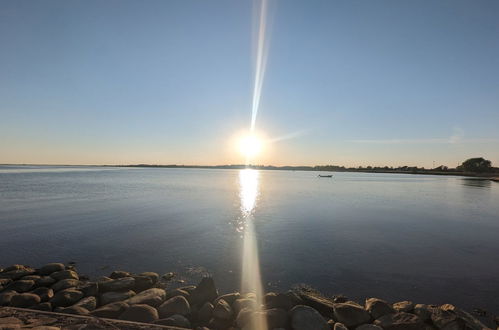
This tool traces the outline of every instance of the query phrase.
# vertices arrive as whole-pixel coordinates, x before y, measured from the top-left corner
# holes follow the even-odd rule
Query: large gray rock
[[[368,312],[360,306],[354,303],[348,302],[346,303],[335,303],[333,308],[334,314],[334,319],[339,322],[342,323],[349,328],[353,328],[358,326],[362,324],[368,323],[371,319],[369,312]]]
[[[178,296],[171,298],[166,301],[158,307],[159,316],[162,318],[167,318],[172,315],[176,314],[185,316],[191,313],[190,305],[188,301],[182,296]]]
[[[50,303],[51,303],[53,307],[65,307],[70,306],[76,303],[82,298],[83,298],[83,293],[80,291],[73,289],[65,289],[54,294],[56,295],[50,299]]]
[[[49,276],[43,276],[39,278],[39,279],[35,281],[35,285],[38,287],[49,287],[55,283],[56,283],[56,280]]]
[[[58,281],[66,279],[72,279],[79,280],[79,276],[78,275],[75,271],[71,270],[61,270],[63,271],[58,271],[51,274],[50,273],[50,277],[51,277]]]
[[[126,291],[131,290],[134,288],[135,284],[135,279],[132,277],[122,277],[124,278],[120,278],[110,281],[104,282],[100,282],[99,284],[99,288],[101,292],[118,291]]]
[[[204,277],[192,292],[191,291],[190,300],[193,305],[203,304],[207,301],[212,302],[218,297],[218,291],[216,288],[213,278],[209,277]]]
[[[289,295],[282,293],[278,293],[270,292],[265,295],[264,300],[266,308],[270,309],[275,308],[279,308],[283,309],[287,311],[291,309],[293,306],[293,304]]]
[[[19,280],[11,283],[6,287],[6,290],[12,290],[20,293],[27,292],[33,289],[36,283],[32,280]]]
[[[215,318],[228,320],[232,318],[233,316],[233,312],[231,306],[223,299],[219,299],[215,305],[214,306],[213,315]]]
[[[158,313],[155,308],[148,305],[143,304],[131,305],[128,309],[127,309],[120,315],[119,319],[131,321],[140,322],[150,323],[158,319]]]
[[[365,308],[371,315],[373,319],[377,319],[387,314],[394,313],[395,313],[395,311],[392,306],[385,301],[377,298],[368,298],[365,302]]]
[[[139,304],[146,304],[155,307],[159,306],[165,299],[166,294],[165,290],[157,288],[151,288],[140,293],[124,301],[130,305]]]
[[[291,326],[293,330],[330,330],[329,325],[319,312],[313,308],[309,306],[301,305],[297,305],[290,310],[291,320]]]
[[[10,305],[10,302],[13,296],[18,294],[14,291],[5,291],[1,293],[0,294],[0,306],[6,306]]]
[[[38,304],[42,301],[38,295],[31,293],[23,293],[21,294],[17,294],[13,296],[12,297],[10,301],[10,306],[14,307],[18,307],[25,308],[33,306]]]
[[[425,325],[419,317],[413,314],[402,312],[391,314],[387,314],[378,319],[374,321],[374,324],[381,327],[386,330],[419,330],[424,329]]]
[[[316,293],[306,292],[300,292],[299,296],[303,302],[303,304],[311,307],[315,309],[324,316],[328,318],[333,318],[333,311],[334,303],[332,300],[322,296]]]
[[[126,303],[122,302],[116,302],[114,303],[108,304],[92,311],[91,310],[90,314],[97,317],[110,318],[117,318],[130,306]]]
[[[135,296],[135,292],[131,290],[127,290],[129,291],[121,292],[107,292],[103,293],[100,297],[100,302],[102,305],[106,305],[115,302],[119,301],[123,301]]]
[[[55,272],[57,272],[65,270],[65,266],[61,263],[49,263],[40,268],[41,269],[37,272],[41,275],[49,275]]]
[[[153,322],[155,324],[167,326],[181,327],[184,328],[191,328],[191,324],[189,320],[185,317],[182,315],[175,314],[177,315],[172,315],[171,317],[167,318],[160,319]]]
[[[91,296],[83,298],[75,304],[73,306],[77,307],[81,307],[87,309],[85,310],[91,311],[95,310],[97,306],[97,300],[95,297]]]
[[[204,323],[210,320],[212,317],[214,306],[210,302],[206,302],[199,310],[197,314],[197,317],[200,321]]]
[[[79,281],[74,279],[63,279],[53,284],[51,288],[55,291],[54,292],[60,291],[65,289],[77,287],[79,285]]]
[[[397,311],[398,312],[411,312],[414,308],[414,303],[410,301],[400,301],[402,302],[397,302],[392,305],[393,309]]]
[[[52,289],[44,287],[40,287],[35,289],[30,293],[33,293],[39,296],[40,297],[42,302],[45,302],[51,299],[54,295],[54,293]]]

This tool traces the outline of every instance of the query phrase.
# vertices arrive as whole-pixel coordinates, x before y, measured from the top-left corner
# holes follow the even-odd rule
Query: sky
[[[0,5],[0,163],[59,164],[242,164],[245,160],[236,148],[237,139],[248,132],[251,123],[256,54],[257,1],[212,0],[85,1],[47,0],[33,1],[1,0]],[[456,166],[467,158],[483,156],[499,167],[499,2],[494,0],[321,1],[269,0],[265,30],[267,59],[255,129],[265,141],[262,152],[251,161],[256,164],[290,165],[399,166]]]

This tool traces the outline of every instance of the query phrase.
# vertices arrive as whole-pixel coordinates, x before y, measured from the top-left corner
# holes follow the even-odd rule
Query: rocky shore
[[[154,329],[158,328],[177,329],[221,330],[252,329],[252,316],[257,315],[266,319],[269,329],[316,330],[343,330],[347,329],[364,330],[440,329],[449,330],[473,330],[490,329],[469,313],[449,304],[439,306],[413,303],[409,301],[391,303],[375,298],[366,299],[363,305],[341,296],[326,298],[315,292],[304,290],[295,290],[282,293],[268,292],[264,297],[262,306],[257,306],[255,294],[234,292],[223,294],[218,292],[213,278],[205,277],[197,284],[171,289],[167,288],[174,274],[159,275],[153,272],[134,274],[123,271],[114,271],[109,276],[92,280],[78,274],[74,266],[60,263],[51,263],[38,268],[21,265],[13,265],[0,270],[0,307],[0,329],[28,328],[42,330],[69,329]]]

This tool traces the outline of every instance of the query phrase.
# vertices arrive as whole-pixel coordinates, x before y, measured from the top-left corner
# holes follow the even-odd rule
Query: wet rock
[[[58,271],[51,274],[50,273],[50,277],[51,277],[58,281],[66,279],[70,279],[79,280],[79,276],[78,275],[75,271],[71,270],[61,270],[63,271]]]
[[[417,315],[420,319],[424,322],[430,321],[432,312],[437,307],[423,304],[416,304],[413,309],[413,314]]]
[[[234,301],[233,308],[235,313],[238,314],[243,308],[247,308],[255,310],[257,308],[257,304],[255,300],[253,299],[245,298],[241,298],[243,299],[238,299]]]
[[[124,278],[120,278],[110,281],[104,282],[100,282],[99,285],[99,289],[101,292],[118,291],[125,291],[133,289],[135,285],[135,279],[132,277],[122,277]]]
[[[54,292],[60,291],[65,289],[77,287],[79,283],[79,281],[74,279],[63,279],[65,280],[61,280],[52,285],[51,289],[52,288]]]
[[[161,325],[178,327],[187,328],[191,328],[191,324],[189,320],[185,317],[182,315],[175,314],[177,315],[172,315],[171,317],[167,318],[160,319],[153,322],[155,324]]]
[[[42,311],[52,311],[52,305],[48,302],[44,302],[39,304],[38,304],[31,307],[29,308]]]
[[[54,295],[54,293],[52,289],[44,287],[40,287],[35,289],[30,293],[33,293],[39,296],[40,297],[42,302],[45,302],[51,299]]]
[[[337,322],[334,325],[333,330],[348,330],[348,329],[343,323]]]
[[[189,302],[187,301],[185,297],[181,296],[178,296],[171,298],[166,301],[158,307],[159,316],[162,318],[168,318],[169,316],[177,314],[185,316],[190,314],[191,311]]]
[[[17,292],[13,291],[5,291],[1,293],[0,294],[0,306],[6,306],[10,305],[11,298],[15,295],[17,295]]]
[[[291,320],[291,326],[293,330],[330,330],[329,326],[325,320],[319,312],[313,308],[309,306],[301,305],[297,305],[290,310]]]
[[[141,275],[137,276],[133,276],[133,277],[135,280],[135,285],[134,290],[138,292],[140,292],[148,289],[152,287],[153,286],[153,282],[150,277],[144,276],[139,276]]]
[[[328,318],[333,318],[333,309],[334,303],[332,300],[315,293],[305,292],[300,292],[299,295],[303,302],[303,304],[311,307],[315,309],[324,316]]]
[[[150,323],[158,319],[158,312],[155,308],[145,304],[139,304],[131,306],[127,309],[120,315],[119,319],[140,322]]]
[[[280,328],[286,328],[288,325],[288,313],[284,309],[278,308],[275,308],[271,309],[265,310],[261,312],[257,312],[257,314],[259,314],[265,319],[269,329]]]
[[[55,312],[68,314],[81,315],[88,315],[89,313],[90,312],[86,309],[80,306],[70,306],[68,307],[60,307],[55,310]]]
[[[138,304],[146,304],[155,307],[160,305],[165,300],[166,294],[165,290],[157,288],[152,288],[139,293],[131,298],[127,299],[125,302],[131,305]]]
[[[166,292],[165,300],[178,296],[182,296],[186,298],[189,301],[190,294],[186,291],[178,288],[170,291]]]
[[[116,302],[114,303],[108,304],[92,311],[91,310],[90,314],[97,317],[110,318],[117,318],[130,306],[126,303],[122,302]]]
[[[220,296],[215,299],[214,304],[215,304],[221,299],[225,300],[228,304],[232,306],[232,305],[235,301],[236,300],[241,298],[241,296],[239,292],[235,292],[226,294]]]
[[[385,301],[377,298],[370,298],[365,300],[365,309],[370,313],[373,318],[373,319],[377,319],[387,314],[394,313],[395,313],[395,311],[392,306]]]
[[[38,295],[31,293],[23,293],[19,294],[13,295],[10,301],[10,306],[14,307],[18,307],[25,308],[33,306],[38,304],[42,301]]]
[[[65,266],[61,263],[49,263],[40,268],[39,272],[37,272],[41,275],[49,275],[55,272],[57,272],[65,270]]]
[[[86,283],[80,283],[77,289],[82,292],[85,297],[92,296],[97,296],[99,292],[99,290],[98,283],[94,282],[88,282]]]
[[[114,271],[110,274],[109,278],[113,279],[117,279],[127,277],[131,277],[131,274],[129,272],[123,271]]]
[[[139,276],[145,276],[150,278],[154,286],[158,281],[159,279],[159,274],[154,272],[142,272],[144,273],[140,273]]]
[[[346,303],[336,303],[333,308],[334,314],[333,320],[334,319],[343,324],[349,328],[356,327],[362,324],[367,323],[371,320],[371,316],[367,311],[357,304],[348,302]]]
[[[190,298],[193,305],[202,304],[207,301],[211,302],[215,300],[218,296],[218,292],[215,285],[213,278],[209,277],[204,277],[197,286],[192,292]]]
[[[236,322],[235,320],[237,326],[242,329],[248,326],[251,326],[251,323],[255,310],[251,308],[242,308],[237,315],[236,320]]]
[[[226,320],[222,319],[212,318],[208,323],[208,327],[209,329],[220,330],[230,329],[230,328],[232,325],[232,320]],[[248,329],[243,329],[246,330]]]
[[[109,292],[103,293],[100,297],[100,302],[102,305],[106,305],[115,302],[119,301],[123,301],[135,296],[135,292],[130,290],[123,292]]]
[[[209,321],[212,317],[214,306],[210,302],[206,302],[199,310],[197,314],[197,318],[203,323]]]
[[[233,314],[232,308],[231,307],[224,299],[220,299],[214,306],[213,315],[213,317],[221,319],[225,319],[228,320],[232,318]]]
[[[414,303],[413,303],[410,301],[402,301],[400,302],[394,303],[392,306],[394,309],[395,310],[399,312],[411,312],[414,308]]]
[[[20,293],[27,292],[34,288],[35,284],[36,283],[32,280],[20,280],[10,283],[6,288],[6,290],[12,290]]]
[[[54,294],[54,297],[53,297],[49,300],[53,307],[65,307],[70,306],[76,303],[82,298],[83,298],[83,293],[80,291],[73,289],[65,289]]]
[[[58,281],[49,276],[43,276],[36,280],[35,282],[35,286],[40,287],[49,287]]]
[[[275,308],[280,308],[286,310],[286,311],[290,310],[293,306],[290,296],[282,293],[276,293],[270,292],[265,295],[264,300],[266,308],[270,309]]]
[[[95,310],[97,306],[97,300],[95,297],[91,296],[89,297],[87,297],[83,298],[75,304],[73,306],[77,307],[81,307],[87,309],[85,310],[91,311]]]
[[[386,330],[419,330],[424,329],[425,325],[419,317],[413,314],[402,312],[391,314],[387,314],[378,319],[374,321],[374,324]]]

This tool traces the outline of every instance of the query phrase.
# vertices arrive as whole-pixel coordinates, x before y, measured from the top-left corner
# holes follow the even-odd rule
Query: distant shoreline
[[[139,164],[117,165],[86,165],[82,164],[78,165],[54,164],[0,164],[0,166],[36,166],[69,167],[114,167],[137,168],[158,168],[181,169],[186,169],[190,168],[197,169],[245,169],[247,168],[259,170],[301,171],[343,172],[373,173],[396,174],[436,175],[477,177],[494,181],[499,182],[499,172],[478,173],[458,171],[454,169],[449,169],[445,171],[411,167],[387,168],[347,168],[340,166],[319,165],[317,166],[283,166],[261,165],[244,165],[240,164],[234,165],[172,165]]]

